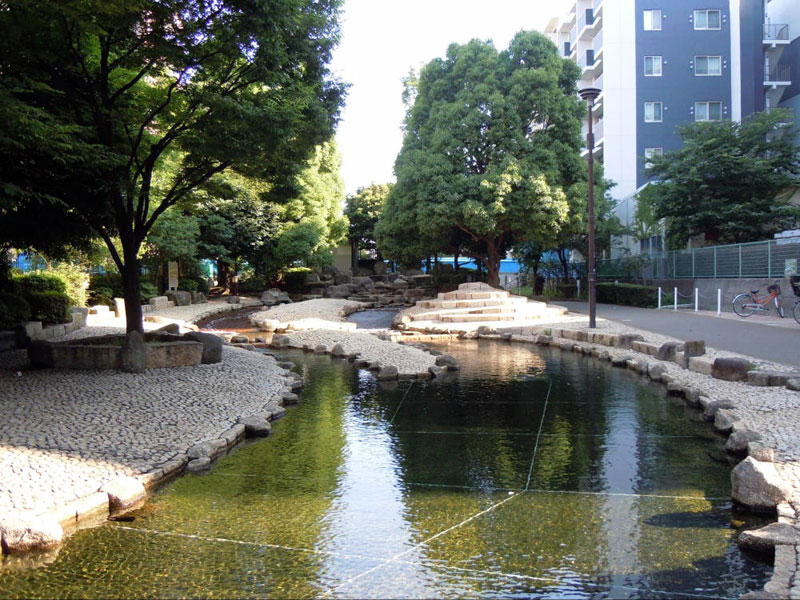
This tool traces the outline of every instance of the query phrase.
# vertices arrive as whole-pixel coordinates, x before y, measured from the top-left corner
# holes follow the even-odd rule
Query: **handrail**
[[[788,24],[765,24],[763,32],[763,41],[789,41],[789,28]]]

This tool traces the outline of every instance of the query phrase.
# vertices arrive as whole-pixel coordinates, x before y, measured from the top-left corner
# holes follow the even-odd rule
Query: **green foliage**
[[[66,323],[71,321],[71,313],[70,311],[71,301],[69,297],[66,293],[51,289],[42,291],[29,291],[25,293],[24,297],[30,307],[31,319],[41,321],[48,324]]]
[[[0,241],[12,234],[17,246],[84,241],[91,232],[103,238],[120,272],[132,286],[126,299],[129,329],[142,327],[136,302],[140,247],[155,223],[173,205],[193,202],[193,192],[220,173],[229,170],[270,183],[277,197],[291,197],[297,188],[295,179],[317,145],[332,137],[345,86],[331,77],[327,66],[338,37],[339,0],[262,2],[179,0],[169,1],[78,0],[72,1],[9,2],[0,13],[0,52],[3,76],[0,82],[0,186]]]
[[[70,298],[73,307],[82,307],[86,305],[87,297],[87,289],[89,277],[85,269],[82,265],[65,261],[50,266],[46,273],[51,274],[59,278],[64,282],[67,294]]]
[[[345,215],[349,221],[348,239],[357,245],[358,251],[370,251],[376,249],[376,242],[375,227],[394,184],[374,184],[364,188],[359,188],[355,195],[348,196],[345,211]]]
[[[14,276],[17,288],[21,294],[26,295],[39,292],[53,291],[66,294],[67,290],[67,285],[64,279],[54,274],[36,271],[32,271]]]
[[[617,284],[613,283],[599,283],[596,285],[597,295],[597,302],[637,307],[650,308],[657,306],[658,298],[658,287],[633,284],[621,283]]]
[[[6,291],[0,291],[0,330],[12,329],[21,323],[30,320],[31,314],[31,307],[25,298],[20,295]]]
[[[795,140],[792,127],[783,124],[791,122],[790,112],[777,109],[768,113],[757,113],[739,123],[729,121],[688,124],[679,129],[684,146],[679,150],[650,158],[648,173],[654,181],[639,195],[652,204],[656,219],[666,219],[668,239],[672,248],[684,247],[689,238],[701,234],[720,243],[740,243],[762,239],[777,231],[793,227],[800,216],[799,209],[779,194],[790,187],[800,185],[800,147]]]
[[[283,271],[283,279],[285,287],[288,292],[298,292],[302,290],[307,276],[311,271],[311,268],[301,267],[293,267],[295,268],[290,268]]]
[[[179,290],[191,292],[197,292],[199,288],[198,282],[192,279],[184,278],[180,278],[178,288]]]
[[[177,207],[166,211],[163,215],[153,226],[146,239],[146,254],[161,261],[193,260],[197,254],[198,248],[198,240],[200,236],[200,226],[197,218],[190,214],[186,214]]]
[[[158,287],[154,284],[148,281],[141,281],[141,300],[143,304],[149,303],[149,300],[153,297],[159,296],[160,295]]]
[[[414,101],[406,116],[404,144],[395,164],[397,181],[376,228],[379,247],[390,259],[406,261],[455,245],[486,263],[490,283],[497,284],[500,260],[515,243],[528,240],[550,245],[568,218],[567,191],[582,175],[580,121],[585,109],[576,97],[575,82],[580,72],[575,64],[559,57],[556,47],[544,36],[534,32],[519,32],[506,51],[497,52],[491,44],[474,40],[462,46],[451,44],[444,59],[435,59],[423,68],[416,83],[410,77],[407,85],[415,85],[414,93],[406,92],[406,98]]]

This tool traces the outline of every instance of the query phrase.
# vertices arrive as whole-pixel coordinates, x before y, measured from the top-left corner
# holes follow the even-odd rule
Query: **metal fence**
[[[597,279],[674,279],[725,278],[777,278],[797,273],[800,260],[800,236],[750,243],[672,251],[656,255],[642,255],[597,261]]]

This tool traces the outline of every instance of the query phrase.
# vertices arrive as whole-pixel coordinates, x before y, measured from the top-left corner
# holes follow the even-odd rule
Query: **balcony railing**
[[[789,28],[788,24],[765,24],[764,26],[763,41],[789,41]]]
[[[767,67],[765,69],[765,83],[790,82],[791,80],[791,70],[790,65],[777,65],[779,66]]]
[[[578,24],[577,29],[580,33],[587,25],[592,25],[594,22],[594,13],[593,9],[589,8],[580,13],[578,20]]]
[[[599,54],[603,47],[603,32],[601,28],[598,32],[593,41],[593,49],[595,55]]]
[[[578,65],[582,68],[592,67],[595,63],[595,58],[593,49],[588,49],[578,58]]]

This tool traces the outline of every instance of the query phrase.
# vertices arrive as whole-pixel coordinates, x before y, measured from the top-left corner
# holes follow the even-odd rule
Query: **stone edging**
[[[703,411],[704,418],[712,423],[717,432],[730,435],[725,449],[749,454],[748,458],[735,467],[732,472],[733,487],[744,484],[737,480],[737,473],[743,465],[769,467],[773,480],[767,481],[760,479],[758,483],[765,486],[780,486],[784,496],[797,495],[791,483],[781,478],[772,465],[774,458],[773,450],[747,440],[748,431],[737,430],[735,416],[723,402],[712,400],[697,389],[675,382],[662,365],[626,354],[617,356],[599,346],[607,346],[649,356],[657,356],[659,348],[644,341],[641,335],[600,333],[573,330],[543,329],[543,333],[526,335],[489,333],[480,332],[473,337],[554,347],[611,362],[613,366],[626,368],[647,376],[653,381],[664,385],[669,395],[683,397],[687,405]],[[799,505],[787,496],[769,507],[749,507],[756,509],[776,511],[778,521],[760,529],[743,533],[738,541],[740,546],[757,551],[775,551],[774,571],[771,579],[765,585],[763,591],[750,592],[741,597],[753,600],[764,598],[800,598],[800,577],[797,572],[800,561],[800,528],[798,521]],[[680,352],[672,352],[672,361],[685,369],[711,376],[712,362],[698,357],[686,358]],[[754,371],[749,371],[744,379],[750,385],[769,385],[769,373],[753,376]],[[783,373],[777,373],[778,379],[770,385],[783,385],[787,383]],[[678,344],[668,343],[673,345],[673,351]],[[790,383],[787,388],[794,389]]]

